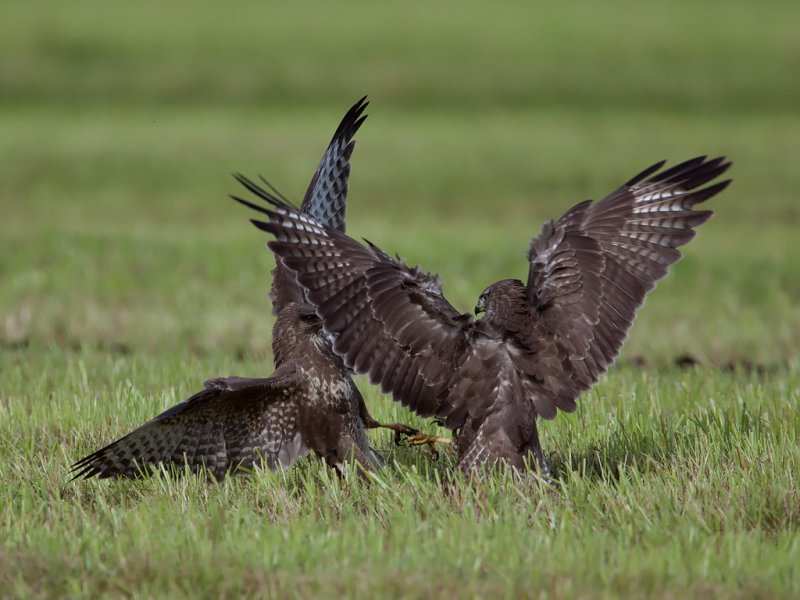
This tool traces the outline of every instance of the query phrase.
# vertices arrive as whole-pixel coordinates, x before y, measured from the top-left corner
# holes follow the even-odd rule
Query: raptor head
[[[513,279],[507,279],[496,282],[485,289],[481,294],[475,307],[475,315],[484,313],[482,319],[499,325],[513,322],[520,316],[528,315],[530,308],[527,301],[527,289],[521,281]]]
[[[334,356],[332,348],[334,336],[325,330],[313,306],[303,302],[292,302],[279,309],[273,330],[273,349],[275,356],[276,364],[290,356],[308,355],[309,353],[320,352]]]

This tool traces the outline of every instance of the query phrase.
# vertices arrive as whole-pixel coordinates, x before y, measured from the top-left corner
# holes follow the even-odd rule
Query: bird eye
[[[318,321],[319,320],[316,314],[314,313],[306,313],[308,314],[304,314],[300,317],[303,322],[309,323],[313,323]]]

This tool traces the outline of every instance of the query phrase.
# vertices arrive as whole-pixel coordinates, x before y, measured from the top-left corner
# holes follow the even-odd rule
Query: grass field
[[[800,593],[800,240],[800,169],[800,53],[795,2],[675,2],[656,6],[617,1],[539,6],[518,2],[490,11],[484,3],[336,4],[196,3],[191,6],[19,3],[0,19],[0,481],[0,597],[133,596],[355,596],[426,597],[462,594],[489,597],[797,597]],[[526,240],[576,201],[603,195],[654,161],[722,153],[734,160],[732,187],[712,202],[716,213],[642,310],[618,365],[579,401],[579,410],[541,426],[542,442],[561,484],[559,492],[498,477],[477,488],[460,482],[445,496],[441,484],[454,459],[393,446],[386,434],[373,438],[391,465],[371,482],[337,480],[313,459],[290,471],[211,485],[195,477],[68,483],[67,465],[188,396],[209,376],[271,373],[267,290],[272,259],[245,211],[225,197],[238,189],[229,172],[262,173],[298,200],[338,120],[349,105],[366,92],[371,97],[370,117],[358,137],[349,202],[349,230],[441,274],[451,302],[468,311],[482,288],[501,277],[524,277]],[[432,429],[359,380],[377,418],[404,420]],[[689,355],[696,366],[680,368],[675,360]]]

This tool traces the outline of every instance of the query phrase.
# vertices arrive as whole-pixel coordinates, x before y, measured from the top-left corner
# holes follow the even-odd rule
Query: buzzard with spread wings
[[[276,370],[270,378],[228,377],[207,381],[204,390],[168,410],[121,439],[75,463],[72,467],[76,477],[138,476],[145,469],[163,465],[188,466],[194,473],[204,468],[215,478],[262,463],[272,470],[279,465],[286,468],[310,450],[338,470],[351,455],[362,468],[369,470],[383,465],[381,457],[369,444],[364,428],[388,427],[399,433],[412,434],[417,430],[398,424],[382,425],[373,419],[341,358],[331,350],[331,335],[325,333],[313,307],[307,304],[294,279],[278,258],[270,294],[276,318],[272,334]],[[333,230],[344,231],[350,160],[355,143],[353,137],[365,118],[366,98],[362,98],[347,112],[322,158],[301,204],[301,210]]]
[[[544,476],[549,475],[538,436],[537,418],[553,419],[558,411],[574,412],[578,396],[592,386],[616,358],[646,294],[681,256],[677,248],[694,238],[695,228],[710,218],[712,212],[693,208],[724,190],[729,180],[706,186],[729,168],[724,158],[698,157],[662,171],[663,162],[651,166],[599,202],[584,201],[571,208],[559,219],[545,224],[540,235],[531,241],[527,257],[529,266],[527,282],[511,279],[498,281],[483,291],[474,310],[481,318],[459,313],[443,296],[438,278],[396,260],[369,242],[365,246],[296,209],[249,181],[247,187],[272,206],[265,208],[245,202],[268,216],[268,222],[253,220],[256,226],[274,235],[269,247],[295,275],[328,332],[335,336],[334,348],[356,372],[369,374],[370,381],[421,416],[436,416],[457,433],[458,466],[470,475],[482,466],[505,463],[521,469],[532,454]]]
[[[274,352],[282,357],[271,377],[265,378],[228,377],[207,381],[203,390],[166,411],[122,438],[75,463],[72,468],[76,477],[136,477],[160,466],[188,467],[192,472],[205,471],[217,480],[231,473],[246,473],[258,464],[272,469],[287,468],[310,450],[338,471],[351,456],[363,469],[370,470],[382,466],[382,459],[370,445],[365,433],[367,412],[361,396],[339,357],[332,352],[330,340],[312,306],[290,302],[279,311],[273,333]]]

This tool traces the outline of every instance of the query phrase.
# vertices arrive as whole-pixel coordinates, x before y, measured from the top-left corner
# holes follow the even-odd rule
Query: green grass
[[[655,6],[618,0],[547,7],[516,3],[492,10],[482,3],[379,5],[311,3],[297,9],[263,3],[167,5],[19,3],[0,21],[0,463],[0,596],[389,596],[478,595],[488,597],[797,597],[800,593],[800,450],[800,259],[797,157],[800,153],[800,66],[793,3],[678,2]],[[579,402],[578,412],[541,425],[542,441],[561,484],[558,492],[496,476],[478,489],[458,481],[446,496],[441,489],[454,458],[394,447],[384,434],[374,438],[391,465],[372,482],[336,480],[313,459],[290,471],[211,485],[197,478],[67,483],[66,466],[195,391],[211,375],[267,375],[271,369],[267,291],[272,260],[246,211],[225,198],[237,188],[229,172],[262,173],[297,200],[344,109],[366,92],[373,101],[353,159],[349,230],[442,275],[449,299],[467,311],[483,287],[501,277],[524,277],[526,243],[542,224],[581,199],[601,196],[655,160],[721,153],[734,159],[734,184],[711,203],[716,213],[642,310],[618,366]],[[375,417],[424,424],[359,380]],[[677,369],[673,360],[687,353],[700,362],[694,369]]]
[[[185,396],[210,371],[258,372],[258,361],[237,362],[227,357],[153,357],[41,348],[23,358],[7,352],[5,360],[16,365],[4,382],[2,449],[11,486],[6,489],[2,525],[6,535],[2,559],[5,590],[58,595],[93,594],[189,595],[200,589],[207,596],[269,593],[333,596],[382,592],[407,596],[435,594],[570,596],[596,593],[665,596],[673,594],[761,597],[797,593],[796,565],[800,559],[800,496],[797,489],[800,384],[796,371],[763,378],[740,372],[617,369],[583,401],[579,414],[542,426],[543,441],[562,488],[557,492],[540,488],[532,479],[520,484],[495,478],[479,489],[461,483],[447,496],[439,483],[454,460],[448,454],[433,462],[418,451],[394,448],[386,435],[375,440],[392,465],[366,486],[356,478],[340,483],[315,461],[307,461],[285,474],[260,473],[250,481],[230,480],[217,487],[197,478],[65,484],[64,466],[77,455],[89,451]],[[400,409],[368,388],[369,403],[382,417],[407,418]]]

